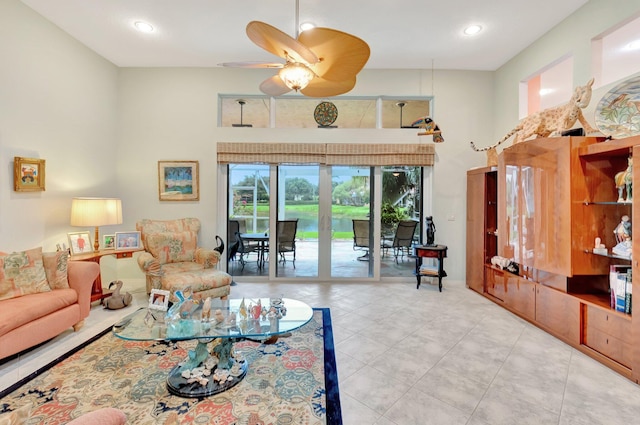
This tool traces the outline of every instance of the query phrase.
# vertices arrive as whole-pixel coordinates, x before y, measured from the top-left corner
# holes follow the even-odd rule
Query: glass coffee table
[[[246,339],[263,342],[300,328],[311,320],[313,313],[312,308],[303,302],[285,298],[244,299],[212,300],[210,314],[203,314],[202,303],[188,305],[171,318],[165,317],[167,312],[141,308],[114,325],[112,330],[115,335],[125,340],[140,341],[176,341],[197,340],[197,344],[193,350],[189,351],[187,358],[171,370],[167,379],[168,390],[173,394],[184,397],[204,397],[226,391],[239,383],[247,373],[248,363],[240,354],[234,351],[234,343]]]

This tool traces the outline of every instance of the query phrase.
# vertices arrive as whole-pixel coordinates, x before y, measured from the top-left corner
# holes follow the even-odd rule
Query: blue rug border
[[[314,311],[319,311],[322,313],[323,325],[324,367],[324,373],[326,393],[326,423],[329,425],[343,425],[342,417],[339,387],[333,335],[333,328],[329,308],[313,308]],[[110,326],[76,347],[10,386],[0,392],[0,400],[44,372],[111,331],[112,326]]]
[[[342,417],[338,378],[333,335],[333,330],[329,308],[313,308],[314,311],[321,311],[323,316],[324,360],[324,368],[326,395],[326,423],[330,425],[343,425]]]

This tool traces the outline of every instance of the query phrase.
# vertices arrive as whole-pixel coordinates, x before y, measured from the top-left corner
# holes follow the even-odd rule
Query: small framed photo
[[[39,191],[45,191],[45,159],[14,157],[14,191],[18,192]]]
[[[129,232],[115,232],[115,238],[114,242],[115,250],[122,250],[141,249],[141,235],[139,231],[131,231]]]
[[[152,289],[150,295],[148,308],[153,310],[168,311],[168,306],[170,295],[170,291],[157,289]]]
[[[199,201],[199,178],[198,161],[158,161],[158,173],[159,201]]]
[[[114,249],[115,245],[115,237],[114,233],[109,235],[103,235],[103,241],[102,248],[105,249]]]
[[[83,232],[78,232],[68,233],[68,238],[69,244],[71,251],[71,255],[76,255],[80,254],[93,252],[93,246],[91,242],[90,235],[91,234],[87,231]]]

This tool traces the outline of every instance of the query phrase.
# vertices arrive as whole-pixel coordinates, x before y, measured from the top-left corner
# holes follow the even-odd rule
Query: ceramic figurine
[[[254,319],[259,319],[261,314],[262,309],[261,302],[259,299],[258,302],[255,306],[252,307],[252,315]]]
[[[209,321],[211,317],[211,297],[207,297],[203,304],[202,309],[201,321]]]
[[[631,236],[631,224],[629,216],[625,215],[621,217],[621,221],[614,230],[614,233],[616,238],[616,242],[618,243],[627,241],[631,241],[632,237]]]
[[[228,325],[233,326],[235,326],[236,322],[236,313],[234,312],[230,312],[229,315],[226,320]]]
[[[221,310],[217,308],[214,314],[214,317],[217,323],[221,323],[224,322],[224,316]]]
[[[435,233],[436,229],[433,220],[432,216],[427,216],[425,220],[426,236],[426,244],[427,246],[431,246],[435,245]]]
[[[627,168],[623,171],[617,173],[614,178],[615,182],[616,189],[618,190],[618,198],[617,202],[632,202],[632,180],[633,162],[633,158],[629,156],[628,160],[628,164]],[[624,194],[626,188],[626,200]]]
[[[122,281],[118,280],[110,283],[109,286],[109,290],[115,284],[116,288],[113,292],[110,297],[106,298],[103,302],[106,309],[114,310],[123,308],[129,305],[132,301],[132,296],[128,291],[124,294],[120,294],[121,289],[123,285]]]
[[[246,319],[247,317],[247,311],[245,303],[245,299],[243,298],[240,305],[239,310],[239,312],[241,319]]]

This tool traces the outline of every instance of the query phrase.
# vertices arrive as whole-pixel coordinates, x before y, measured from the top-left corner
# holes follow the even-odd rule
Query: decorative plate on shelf
[[[314,113],[314,118],[318,125],[323,126],[329,126],[333,124],[336,120],[338,116],[338,111],[336,106],[332,102],[324,101],[316,106]]]
[[[623,82],[614,87],[601,98],[596,108],[595,117],[595,123],[599,131],[605,135],[615,139],[633,136],[640,134],[640,77],[634,77]]]

